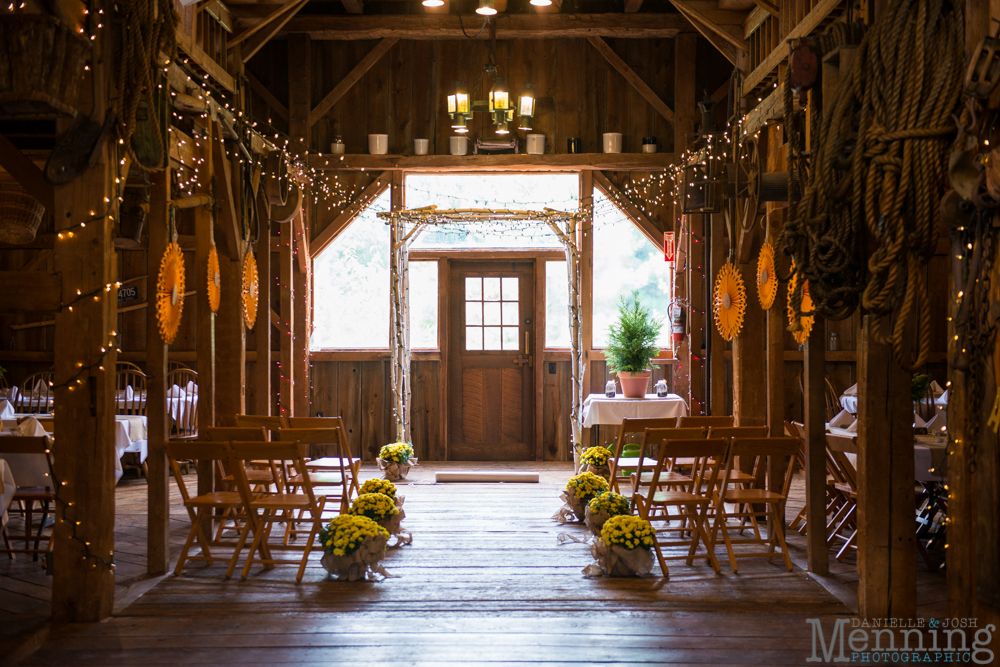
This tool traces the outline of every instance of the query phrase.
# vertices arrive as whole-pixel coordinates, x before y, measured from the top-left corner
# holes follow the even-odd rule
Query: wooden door
[[[534,401],[531,347],[536,334],[533,321],[534,305],[534,262],[485,262],[457,261],[452,263],[450,284],[449,415],[449,460],[534,460]]]

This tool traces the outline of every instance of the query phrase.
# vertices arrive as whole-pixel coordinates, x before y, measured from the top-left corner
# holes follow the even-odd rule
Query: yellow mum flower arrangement
[[[595,496],[609,490],[609,484],[607,480],[602,477],[591,472],[584,472],[569,479],[566,486],[567,491],[571,492],[579,502],[585,503]]]
[[[588,505],[590,510],[595,513],[605,511],[611,517],[631,514],[630,501],[626,496],[609,491],[598,495],[591,499]]]
[[[366,516],[350,514],[343,514],[330,521],[328,525],[323,527],[320,532],[320,539],[325,553],[341,557],[350,555],[359,549],[367,537],[388,539],[390,533]]]
[[[381,521],[390,518],[399,513],[399,509],[395,505],[391,497],[382,493],[363,493],[355,499],[348,513],[357,516],[363,516],[376,521]]]
[[[404,464],[408,462],[413,455],[414,451],[410,443],[402,442],[398,442],[392,444],[386,445],[381,448],[378,458],[388,462],[392,462],[400,464]]]
[[[596,446],[587,449],[583,452],[580,459],[581,463],[591,466],[598,467],[602,467],[607,465],[609,460],[613,455],[611,451],[602,446]]]
[[[360,494],[385,494],[394,500],[396,497],[396,487],[391,481],[379,479],[369,479],[362,484],[360,488]]]
[[[648,550],[654,546],[655,532],[648,521],[632,515],[620,515],[611,518],[606,521],[601,531],[601,538],[607,545],[616,545],[628,549],[640,548]]]

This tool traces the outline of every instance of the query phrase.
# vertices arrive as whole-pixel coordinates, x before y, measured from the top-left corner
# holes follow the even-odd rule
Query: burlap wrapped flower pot
[[[410,468],[418,464],[417,459],[413,454],[413,449],[411,444],[403,442],[396,442],[382,447],[376,462],[382,472],[382,478],[393,482],[405,480]]]
[[[609,486],[607,480],[593,473],[585,472],[568,479],[567,485],[560,495],[565,504],[552,517],[561,523],[572,521],[584,521],[586,505],[593,497],[608,490]]]
[[[591,547],[591,552],[596,562],[584,568],[583,573],[588,576],[596,576],[605,575],[615,577],[627,577],[644,576],[651,571],[653,564],[653,555],[650,550],[640,547],[628,549],[618,545],[609,545],[600,538],[596,538]]]
[[[343,514],[336,517],[323,527],[320,533],[320,542],[324,552],[321,563],[331,577],[339,581],[375,580],[375,575],[389,576],[380,563],[385,554],[389,533],[369,518],[350,514]]]
[[[593,535],[600,537],[603,526],[610,517],[631,514],[631,502],[626,496],[608,491],[594,497],[587,505],[584,520]]]
[[[607,448],[600,446],[596,446],[587,449],[581,454],[580,462],[584,472],[589,472],[601,477],[610,482],[611,474],[609,463],[614,454]]]

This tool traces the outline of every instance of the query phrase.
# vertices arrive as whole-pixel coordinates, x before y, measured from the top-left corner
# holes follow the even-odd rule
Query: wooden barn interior
[[[995,262],[1000,212],[1000,0],[16,0],[0,10],[0,665],[407,663],[796,665],[811,662],[1000,662],[1000,336],[1000,262]]]

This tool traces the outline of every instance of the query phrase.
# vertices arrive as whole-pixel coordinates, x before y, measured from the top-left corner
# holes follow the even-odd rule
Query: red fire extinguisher
[[[668,306],[668,316],[670,320],[672,336],[674,343],[679,343],[684,339],[686,328],[686,311],[680,304],[675,301]]]

